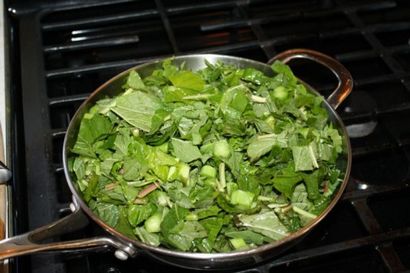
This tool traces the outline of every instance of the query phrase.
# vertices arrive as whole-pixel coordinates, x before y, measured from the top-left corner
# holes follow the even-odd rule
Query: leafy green
[[[160,239],[159,235],[146,231],[144,227],[139,227],[135,228],[135,233],[136,235],[142,242],[152,246],[159,246],[160,244]]]
[[[135,92],[126,93],[118,97],[117,97],[115,106],[110,109],[119,116],[130,124],[143,131],[150,132],[153,127],[157,111],[161,110],[161,103],[160,99],[156,97],[146,93],[139,91],[133,91]]]
[[[296,172],[295,172],[291,169],[283,169],[281,173],[282,174],[278,174],[274,177],[272,181],[274,186],[279,192],[283,193],[286,197],[290,198],[292,194],[297,183],[299,183],[303,179],[302,175]]]
[[[181,228],[178,233],[171,233],[167,235],[166,239],[169,243],[175,247],[180,250],[185,251],[189,250],[192,246],[195,239],[207,237],[207,233],[203,226],[199,223],[195,221],[188,221],[183,223]]]
[[[194,73],[190,71],[180,71],[175,74],[169,77],[170,80],[175,87],[190,89],[197,91],[201,91],[204,87],[204,81],[199,75]]]
[[[127,208],[125,207],[121,207],[120,210],[120,214],[119,219],[115,227],[116,230],[129,237],[135,239],[136,237],[133,229],[130,225],[128,221],[127,212]]]
[[[173,147],[173,154],[178,158],[184,162],[188,163],[194,160],[198,159],[202,156],[200,152],[198,147],[192,144],[191,142],[187,141],[179,140],[181,139],[171,138],[171,143]]]
[[[124,156],[128,154],[128,148],[132,141],[132,138],[127,130],[122,129],[121,128],[115,138],[115,140],[113,144],[116,149],[117,152]]]
[[[304,184],[300,184],[295,187],[295,188],[291,198],[292,206],[295,206],[300,208],[304,210],[308,210],[312,207],[312,203],[311,202],[308,198],[308,194],[306,190],[306,186]]]
[[[142,168],[141,164],[140,163],[137,159],[134,158],[124,159],[124,164],[122,168],[122,174],[124,179],[127,180],[136,180],[139,178]]]
[[[250,230],[244,230],[240,231],[232,230],[234,231],[229,231],[225,232],[225,235],[231,238],[241,238],[245,240],[245,242],[250,244],[251,243],[258,245],[262,245],[265,240],[266,242],[266,237],[258,233],[254,232]]]
[[[207,236],[208,242],[211,246],[214,244],[221,229],[224,224],[224,219],[222,218],[215,217],[211,217],[200,221],[200,224],[204,227],[207,232]]]
[[[297,84],[297,80],[290,68],[287,66],[278,61],[277,61],[272,64],[272,69],[277,73],[276,78],[281,84],[281,86],[289,87],[293,87]]]
[[[286,135],[284,134],[280,134],[278,135],[274,134],[270,134],[268,135],[258,136],[254,138],[250,144],[249,145],[247,151],[247,153],[251,160],[254,161],[272,150],[273,146],[278,146],[282,148],[286,148],[287,146],[287,142]]]
[[[73,148],[72,147],[72,152],[84,156],[95,157],[95,152],[93,146],[94,142],[99,138],[106,134],[109,134],[111,131],[112,125],[108,118],[101,115],[95,114],[90,117],[86,115],[83,119],[81,123],[79,131],[77,136],[77,140]]]
[[[189,210],[185,208],[175,205],[167,214],[164,218],[161,224],[162,232],[164,236],[166,236],[172,233],[178,232],[179,226],[179,225],[184,223],[185,218],[189,212]]]
[[[200,209],[196,211],[198,219],[202,219],[207,218],[211,216],[217,216],[218,214],[221,210],[218,206],[213,205],[213,206],[208,207],[204,209]]]
[[[245,110],[248,104],[249,100],[247,95],[250,91],[249,90],[246,86],[242,85],[237,85],[226,90],[223,95],[220,102],[221,109],[224,111],[228,111],[230,107],[231,108],[241,113]]]
[[[315,200],[319,198],[320,198],[319,185],[319,184],[322,180],[322,175],[320,169],[318,170],[316,170],[309,174],[304,174],[304,181],[306,185],[308,196],[310,200]]]
[[[309,171],[315,169],[319,167],[316,156],[315,155],[314,149],[312,144],[308,145],[302,146],[293,146],[292,149],[293,156],[295,164],[295,170],[298,171]]]
[[[128,79],[127,77],[126,87],[131,88],[136,90],[145,89],[145,85],[139,74],[134,70],[132,70],[129,74]]]
[[[271,211],[267,211],[265,212],[261,212],[257,214],[253,215],[239,215],[238,218],[242,225],[257,233],[259,233],[273,240],[279,240],[285,237],[289,234],[288,230],[281,222],[275,212]]]
[[[240,68],[222,63],[206,63],[206,67],[198,71],[191,71],[173,64],[172,59],[168,59],[148,76],[141,78],[137,71],[131,70],[118,96],[99,99],[83,117],[69,159],[69,169],[84,200],[98,217],[124,235],[152,246],[161,246],[182,251],[211,253],[247,249],[281,239],[307,225],[327,207],[337,192],[344,175],[343,164],[344,143],[340,133],[329,120],[322,98],[312,93],[295,78],[290,68],[279,62],[272,64],[273,78],[253,68]]]
[[[120,211],[119,207],[114,204],[105,203],[101,202],[95,202],[92,208],[96,213],[104,222],[113,227],[117,225],[120,215]]]
[[[253,193],[246,191],[240,190],[236,190],[231,193],[231,204],[246,208],[251,208],[255,196]]]
[[[150,216],[156,211],[156,207],[154,204],[148,203],[150,204],[142,205],[133,205],[129,206],[128,211],[128,219],[129,223],[133,226],[137,226],[145,220]]]

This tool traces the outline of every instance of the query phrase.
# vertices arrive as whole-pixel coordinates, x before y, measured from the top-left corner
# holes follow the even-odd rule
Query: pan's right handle
[[[333,58],[329,56],[319,52],[313,50],[307,49],[292,49],[280,53],[271,59],[267,64],[270,64],[277,60],[286,63],[294,59],[308,59],[321,64],[331,70],[338,80],[338,85],[332,93],[327,99],[328,103],[335,109],[343,102],[345,98],[349,95],[353,88],[353,79],[349,71],[339,62]]]
[[[81,210],[78,209],[71,214],[55,222],[24,234],[13,237],[0,241],[0,260],[14,257],[29,254],[45,251],[56,251],[79,250],[101,247],[105,248],[110,247],[116,248],[115,256],[120,259],[124,260],[128,258],[128,256],[135,256],[136,252],[132,245],[128,245],[113,238],[107,237],[98,237],[83,239],[62,242],[40,243],[42,240],[77,230],[84,227],[88,224],[88,219]]]

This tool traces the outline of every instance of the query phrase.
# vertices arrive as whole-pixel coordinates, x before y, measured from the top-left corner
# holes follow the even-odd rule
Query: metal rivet
[[[125,252],[121,250],[116,250],[114,254],[117,259],[124,261],[128,259],[128,254]]]
[[[76,206],[72,203],[70,203],[69,207],[72,212],[76,211]]]

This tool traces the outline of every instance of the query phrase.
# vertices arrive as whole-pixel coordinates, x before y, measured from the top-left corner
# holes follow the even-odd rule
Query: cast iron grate
[[[244,1],[210,1],[202,2],[185,0],[171,1],[106,1],[101,2],[87,1],[62,1],[51,4],[47,2],[29,6],[16,3],[9,10],[13,20],[15,46],[20,46],[15,60],[20,60],[21,73],[13,76],[22,83],[15,86],[21,93],[25,143],[16,143],[25,149],[25,189],[21,194],[27,195],[28,225],[30,229],[49,222],[65,214],[71,197],[62,173],[61,148],[65,131],[74,112],[91,91],[118,72],[137,64],[175,54],[194,53],[219,53],[245,57],[265,62],[279,52],[290,48],[303,47],[315,49],[336,57],[351,71],[355,80],[355,90],[338,111],[351,132],[354,161],[350,185],[342,200],[331,214],[301,243],[275,260],[244,272],[400,272],[409,271],[410,235],[409,171],[410,161],[410,45],[410,4],[405,0],[366,1],[309,0],[287,1],[252,0]],[[34,272],[163,272],[166,266],[146,258],[122,262],[115,259],[112,254],[83,254],[32,256],[25,268]],[[326,94],[334,87],[335,83],[330,73],[310,63],[295,63],[294,68],[297,75]],[[74,235],[79,237],[100,232],[99,228],[92,225],[87,229]],[[186,272],[180,268],[166,267],[168,272]]]

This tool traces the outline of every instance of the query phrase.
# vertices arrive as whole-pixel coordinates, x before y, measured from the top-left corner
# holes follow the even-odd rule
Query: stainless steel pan
[[[303,49],[294,49],[279,54],[268,63],[278,59],[286,63],[293,59],[301,58],[320,63],[330,69],[335,75],[339,82],[337,87],[324,103],[324,107],[328,110],[331,121],[343,136],[344,150],[343,160],[345,164],[345,175],[344,180],[330,205],[311,223],[284,239],[252,249],[227,253],[217,253],[213,254],[201,253],[188,253],[157,247],[150,246],[129,238],[120,233],[100,220],[91,210],[83,200],[72,175],[67,169],[67,160],[70,155],[70,149],[75,142],[82,117],[96,101],[106,96],[113,96],[122,91],[121,87],[130,71],[135,70],[143,77],[148,75],[161,64],[161,60],[134,67],[116,76],[95,90],[80,107],[74,116],[68,128],[63,147],[63,160],[66,179],[73,196],[73,203],[71,204],[72,214],[53,223],[24,234],[0,241],[0,260],[12,257],[44,251],[59,250],[80,250],[99,247],[114,248],[116,257],[123,260],[141,253],[150,255],[161,261],[182,267],[198,269],[230,269],[253,265],[272,258],[296,243],[322,220],[332,209],[340,198],[348,182],[351,166],[351,148],[345,127],[335,110],[351,91],[353,86],[352,77],[345,67],[335,60],[319,52]],[[219,55],[198,54],[175,57],[174,64],[185,63],[185,68],[197,70],[205,67],[204,60],[213,63],[220,61],[242,67],[253,67],[269,75],[273,74],[271,67],[266,64],[247,59],[229,56]],[[64,242],[40,243],[45,239],[72,231],[87,225],[89,218],[108,232],[106,236]],[[313,88],[305,84],[313,92],[319,95]]]

